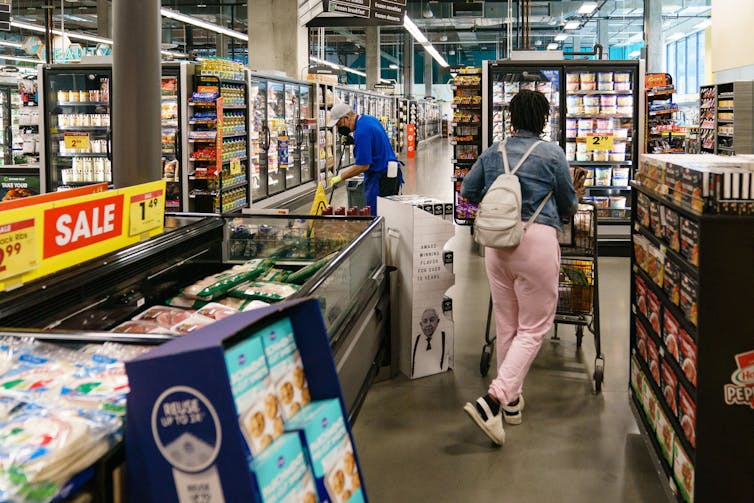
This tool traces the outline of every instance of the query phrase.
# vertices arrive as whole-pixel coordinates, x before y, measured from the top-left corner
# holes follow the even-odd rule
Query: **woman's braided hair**
[[[532,132],[538,136],[542,134],[550,112],[550,106],[548,101],[542,92],[529,90],[520,90],[512,99],[510,103],[511,123],[513,129],[517,131],[524,130]]]

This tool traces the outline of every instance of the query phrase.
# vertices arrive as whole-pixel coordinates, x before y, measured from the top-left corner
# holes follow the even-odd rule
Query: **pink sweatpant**
[[[485,263],[492,296],[496,327],[497,375],[490,385],[488,393],[505,404],[515,401],[521,393],[524,379],[543,342],[546,333],[552,325],[557,306],[560,253],[556,229],[550,226],[535,223],[528,228],[519,246],[511,249],[485,248]]]

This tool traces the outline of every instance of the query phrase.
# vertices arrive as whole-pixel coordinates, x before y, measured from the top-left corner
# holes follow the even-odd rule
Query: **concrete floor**
[[[412,381],[402,376],[373,385],[353,429],[369,498],[374,502],[491,502],[496,501],[535,502],[664,502],[664,492],[628,406],[628,379],[629,261],[620,257],[599,259],[602,348],[605,358],[605,380],[601,395],[593,392],[594,343],[592,337],[585,337],[582,349],[577,349],[573,328],[561,325],[558,342],[547,338],[525,382],[526,407],[523,425],[506,427],[507,439],[503,448],[495,448],[463,412],[462,405],[485,393],[489,380],[480,376],[479,363],[483,341],[489,292],[482,258],[475,252],[468,227],[457,227],[449,246],[455,253],[456,285],[448,292],[454,301],[455,343],[455,369],[451,372]],[[452,201],[451,149],[445,140],[431,140],[406,167],[404,193],[416,193]]]

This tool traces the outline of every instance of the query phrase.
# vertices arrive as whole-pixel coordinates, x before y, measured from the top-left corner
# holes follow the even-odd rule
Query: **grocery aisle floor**
[[[474,250],[468,227],[458,227],[449,247],[455,251],[456,284],[449,292],[454,301],[455,341],[455,371],[412,381],[402,376],[373,385],[353,428],[370,500],[376,503],[433,502],[662,502],[665,495],[627,404],[629,261],[624,258],[604,258],[599,261],[602,338],[606,376],[602,394],[594,395],[591,374],[594,363],[593,339],[585,337],[582,349],[577,349],[572,327],[559,328],[560,341],[546,340],[523,387],[527,403],[522,426],[506,426],[507,440],[502,449],[495,448],[461,410],[464,403],[486,392],[488,378],[480,377],[479,366],[489,292],[482,259]],[[451,201],[451,150],[446,141],[437,138],[418,151],[416,159],[407,162],[405,193],[416,193]]]

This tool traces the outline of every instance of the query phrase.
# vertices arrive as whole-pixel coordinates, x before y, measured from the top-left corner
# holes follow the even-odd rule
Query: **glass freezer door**
[[[0,161],[3,165],[8,165],[13,163],[13,150],[11,128],[10,90],[7,88],[2,88],[0,91]]]
[[[280,193],[285,189],[284,172],[287,167],[287,161],[289,140],[286,128],[285,113],[285,84],[275,82],[268,82],[267,89],[267,110],[269,134],[268,165],[268,195]]]
[[[314,177],[315,170],[313,166],[314,162],[314,157],[313,146],[315,142],[312,136],[313,130],[302,126],[302,121],[313,118],[312,109],[313,96],[310,86],[301,85],[300,90],[300,117],[299,124],[297,125],[299,145],[301,170],[301,183],[310,182]]]
[[[161,77],[161,141],[162,169],[163,177],[166,181],[166,192],[165,205],[167,211],[181,211],[181,168],[179,160],[179,140],[178,136],[179,126],[179,86],[178,77],[170,75]]]
[[[267,126],[267,107],[266,103],[267,89],[266,82],[252,80],[250,84],[250,100],[251,112],[249,137],[250,141],[252,202],[267,197],[268,193],[267,189],[268,177],[267,172],[269,137],[269,130]]]
[[[504,67],[493,67],[491,75],[492,95],[492,113],[490,143],[503,140],[509,135],[511,128],[509,109],[510,100],[522,89],[539,90],[546,96],[550,104],[550,113],[549,120],[544,129],[543,140],[559,142],[561,138],[560,123],[560,84],[561,72],[560,68],[540,68],[536,67],[526,68]]]
[[[52,69],[46,71],[45,88],[46,115],[47,191],[51,191],[96,183],[112,181],[111,162],[111,139],[110,114],[111,72],[107,70],[62,70]]]
[[[300,126],[300,85],[296,84],[285,84],[285,112],[286,130],[288,138],[288,157],[285,175],[285,188],[289,189],[300,185],[301,179],[301,168],[299,135],[298,130]]]

